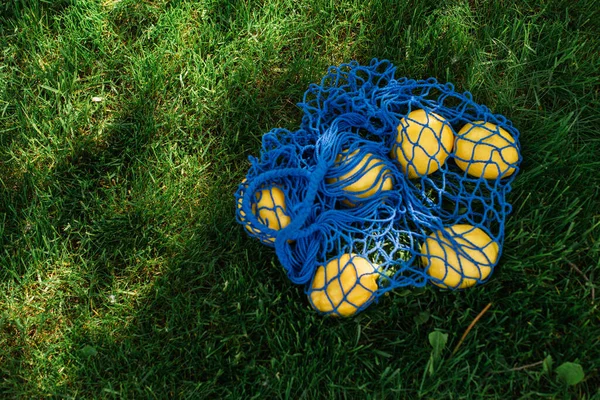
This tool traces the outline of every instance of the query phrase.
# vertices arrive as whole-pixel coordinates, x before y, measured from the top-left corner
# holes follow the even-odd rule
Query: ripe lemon
[[[471,176],[489,179],[503,178],[512,175],[516,170],[515,166],[519,158],[519,152],[514,138],[505,130],[492,123],[480,121],[472,123],[467,123],[458,133],[455,145],[455,160],[457,165]]]
[[[284,228],[292,221],[286,210],[285,194],[278,186],[272,186],[271,187],[263,189],[255,193],[256,203],[252,205],[252,211],[260,223],[273,230],[279,230]],[[275,238],[264,233],[258,228],[251,226],[249,222],[245,222],[245,212],[241,210],[242,204],[242,198],[240,198],[237,205],[238,207],[241,221],[245,223],[245,227],[253,236],[259,236],[262,240],[274,244]],[[241,194],[243,197],[243,190]],[[243,183],[247,180],[244,179]]]
[[[432,282],[439,287],[461,289],[475,285],[477,281],[486,279],[489,275],[498,258],[499,250],[499,245],[491,239],[489,235],[481,229],[467,224],[458,224],[451,227],[445,228],[446,235],[451,237],[457,244],[452,243],[441,231],[434,232],[426,239],[421,248],[421,259],[429,275],[433,278]]]
[[[342,181],[342,190],[360,198],[366,199],[382,191],[387,191],[392,189],[393,181],[390,169],[385,165],[383,160],[370,153],[363,153],[361,158],[351,170],[335,178],[329,178],[325,181],[330,184]],[[343,167],[355,163],[356,157],[360,156],[358,149],[349,154],[346,151],[336,157],[336,166]]]
[[[319,266],[316,272],[311,286],[310,299],[314,308],[323,313],[333,313],[330,315],[347,317],[353,315],[362,306],[374,298],[374,293],[378,288],[377,279],[379,275],[374,265],[367,259],[352,253],[345,253],[329,262],[325,267]]]
[[[395,142],[391,150],[391,157],[397,159],[401,165],[405,174],[410,178],[414,178],[430,174],[438,170],[440,166],[444,163],[452,149],[454,141],[454,135],[452,129],[445,119],[439,115],[419,108],[409,113],[406,118],[402,118],[398,127],[398,134]]]

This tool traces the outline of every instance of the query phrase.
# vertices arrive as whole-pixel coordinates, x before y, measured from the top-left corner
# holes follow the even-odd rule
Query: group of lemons
[[[476,178],[495,179],[508,177],[516,171],[519,153],[515,139],[504,129],[490,122],[478,121],[467,123],[455,135],[452,126],[441,116],[427,109],[415,109],[401,119],[397,128],[398,132],[389,156],[400,164],[404,173],[410,180],[435,173],[451,154],[456,165],[467,174]],[[467,224],[456,224],[430,234],[421,246],[421,263],[434,284],[442,288],[461,289],[473,286],[488,277],[498,258],[499,246],[483,229]],[[337,316],[351,316],[373,299],[378,287],[379,267],[363,256],[352,253],[344,253],[317,268],[309,293],[310,302],[317,311]],[[375,155],[356,151],[351,153],[345,152],[337,156],[336,165],[355,164],[354,168],[338,177],[326,179],[328,184],[341,182],[343,190],[361,199],[366,199],[384,191],[392,190],[393,180],[391,173],[387,173],[385,163]],[[285,195],[282,189],[276,186],[260,189],[255,195],[252,211],[260,223],[273,230],[284,229],[291,221],[286,209]],[[276,238],[246,224],[246,229],[268,244],[273,244]],[[240,210],[242,221],[245,217],[244,212]],[[345,201],[350,207],[355,205]]]

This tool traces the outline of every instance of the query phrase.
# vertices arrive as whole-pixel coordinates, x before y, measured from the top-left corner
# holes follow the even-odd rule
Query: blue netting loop
[[[388,61],[374,59],[367,67],[354,62],[329,68],[319,84],[310,84],[299,106],[304,112],[299,130],[274,129],[263,136],[260,157],[249,157],[251,165],[245,179],[236,192],[237,219],[250,235],[273,247],[290,281],[304,286],[310,302],[317,311],[327,315],[348,316],[361,311],[388,291],[407,286],[421,287],[429,283],[448,289],[462,289],[488,281],[502,253],[505,221],[512,208],[506,199],[521,162],[518,131],[508,119],[475,102],[470,92],[458,93],[452,83],[439,83],[434,77],[423,80],[395,77],[396,68]]]

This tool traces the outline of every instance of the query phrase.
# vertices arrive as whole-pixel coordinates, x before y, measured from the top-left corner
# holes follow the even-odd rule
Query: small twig
[[[530,364],[524,365],[525,366],[516,367],[509,369],[498,371],[491,371],[491,373],[502,373],[518,371],[530,368],[543,364],[544,360]]]
[[[487,312],[490,307],[491,307],[492,303],[489,303],[475,318],[468,327],[461,338],[459,342],[455,348],[452,354],[453,355],[457,352],[459,348],[462,344],[468,334],[481,317]]]
[[[507,372],[517,371],[530,368],[543,364],[544,360],[529,364],[522,366],[513,368],[506,371]]]
[[[573,269],[581,275],[587,283],[589,283],[591,288],[592,304],[594,304],[595,300],[595,288],[593,284],[587,276],[573,263],[569,261],[566,261],[572,269]]]

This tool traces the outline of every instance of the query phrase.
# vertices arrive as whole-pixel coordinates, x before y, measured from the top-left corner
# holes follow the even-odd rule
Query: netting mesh
[[[264,135],[259,158],[250,157],[251,167],[236,194],[237,218],[249,234],[273,247],[290,280],[305,287],[310,303],[320,313],[347,317],[361,311],[383,294],[398,287],[423,286],[430,282],[443,288],[461,289],[488,281],[501,254],[505,219],[512,209],[506,198],[520,162],[518,132],[507,119],[474,102],[470,93],[457,93],[452,84],[440,84],[434,79],[419,81],[395,77],[395,68],[390,62],[374,60],[367,67],[354,62],[330,68],[320,85],[310,85],[300,106],[304,114],[299,130],[274,129]]]

